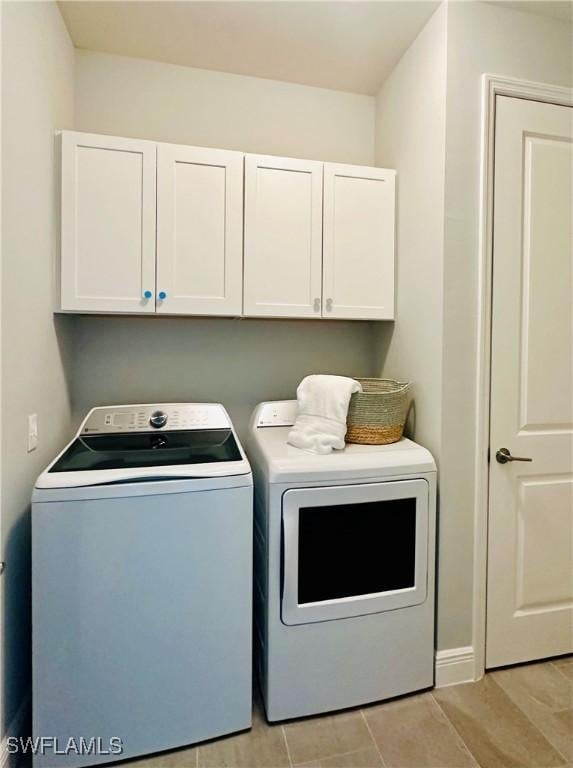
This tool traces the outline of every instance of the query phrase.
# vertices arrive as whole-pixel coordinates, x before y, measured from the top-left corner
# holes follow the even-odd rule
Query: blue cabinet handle
[[[167,293],[164,291],[160,291],[158,294],[158,298],[161,300],[163,300],[167,298]]]
[[[148,290],[146,290],[143,295],[145,299],[151,299],[153,295],[152,291]]]

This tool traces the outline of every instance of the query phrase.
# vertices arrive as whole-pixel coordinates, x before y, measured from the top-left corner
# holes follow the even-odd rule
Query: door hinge
[[[0,574],[1,576],[4,572],[5,568],[5,563],[4,561],[0,561]]]

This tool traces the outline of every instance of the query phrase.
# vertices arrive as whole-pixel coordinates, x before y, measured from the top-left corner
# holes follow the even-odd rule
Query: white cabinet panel
[[[245,255],[244,278],[244,314],[248,316],[303,317],[320,316],[321,298],[322,162],[247,155],[245,165]]]
[[[70,132],[62,132],[62,235],[61,258],[61,306],[62,310],[126,312],[153,312],[155,308],[155,211],[156,145],[152,142]]]
[[[195,147],[159,144],[157,159],[157,311],[161,313],[240,315],[242,307],[243,153]]]
[[[323,301],[323,316],[329,318],[394,319],[394,229],[395,207],[395,171],[384,169],[326,163],[324,168]]]

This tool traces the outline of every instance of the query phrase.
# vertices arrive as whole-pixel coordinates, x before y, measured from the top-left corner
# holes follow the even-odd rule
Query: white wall
[[[52,272],[57,239],[56,225],[57,197],[54,154],[54,129],[73,126],[74,51],[55,2],[3,2],[2,51],[2,200],[3,204],[2,265],[2,557],[8,563],[2,580],[5,635],[3,662],[5,679],[3,735],[30,688],[30,528],[29,505],[33,483],[38,473],[62,446],[70,427],[70,401],[66,381],[66,323],[54,321]],[[40,445],[37,451],[27,454],[27,416],[30,412],[39,414]]]
[[[75,345],[72,387],[75,413],[78,418],[95,404],[155,401],[221,400],[226,405],[241,432],[254,405],[261,400],[294,397],[298,381],[309,372],[368,375],[373,372],[370,324],[357,322],[275,321],[204,319],[83,317],[74,319]],[[76,128],[80,130],[299,157],[363,164],[374,164],[374,99],[370,97],[78,50],[76,60]]]
[[[475,409],[478,238],[480,171],[480,137],[481,75],[487,73],[564,85],[572,83],[572,26],[565,22],[482,2],[455,2],[448,6],[448,61],[446,167],[446,221],[444,291],[444,333],[443,402],[440,501],[440,555],[438,648],[448,648],[472,645],[473,527]]]
[[[78,318],[73,371],[74,410],[79,417],[94,405],[109,403],[151,402],[222,401],[228,409],[240,433],[244,431],[253,408],[260,400],[295,398],[297,384],[304,375],[315,373],[368,376],[373,372],[369,328],[367,323],[303,321],[205,319],[195,318],[99,318]]]
[[[439,459],[441,438],[443,231],[444,205],[446,87],[446,6],[442,4],[433,15],[385,82],[376,99],[376,164],[397,169],[397,305],[395,325],[379,324],[377,331],[377,363],[379,375],[412,381],[415,406],[415,424],[411,425],[410,433]]]
[[[480,174],[481,78],[483,72],[566,85],[573,81],[571,24],[491,3],[471,2],[442,4],[403,57],[378,93],[376,121],[376,163],[398,168],[397,315],[396,327],[382,326],[375,332],[379,365],[385,375],[408,378],[415,382],[416,408],[415,437],[434,451],[440,466],[437,643],[439,650],[473,645],[474,469],[478,234]]]
[[[414,409],[408,428],[409,435],[430,449],[440,467],[442,444],[442,407],[444,226],[447,41],[447,4],[441,4],[382,86],[376,101],[376,165],[397,168],[397,308],[395,325],[382,324],[375,329],[377,375],[413,381]],[[441,578],[440,565],[444,553],[439,545],[438,584]],[[438,622],[446,608],[438,601]]]
[[[76,129],[163,141],[234,149],[250,152],[371,165],[374,159],[374,98],[367,96],[150,61],[78,50],[76,89]]]

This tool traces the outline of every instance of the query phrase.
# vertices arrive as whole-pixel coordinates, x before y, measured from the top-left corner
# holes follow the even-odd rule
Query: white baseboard
[[[22,754],[10,754],[7,749],[8,739],[11,737],[18,737],[22,735],[22,728],[25,722],[31,702],[31,695],[28,693],[24,698],[6,732],[2,738],[0,744],[0,768],[14,768]]]
[[[435,687],[443,687],[468,682],[472,682],[476,680],[475,673],[475,656],[473,646],[468,646],[437,651],[435,655]]]

